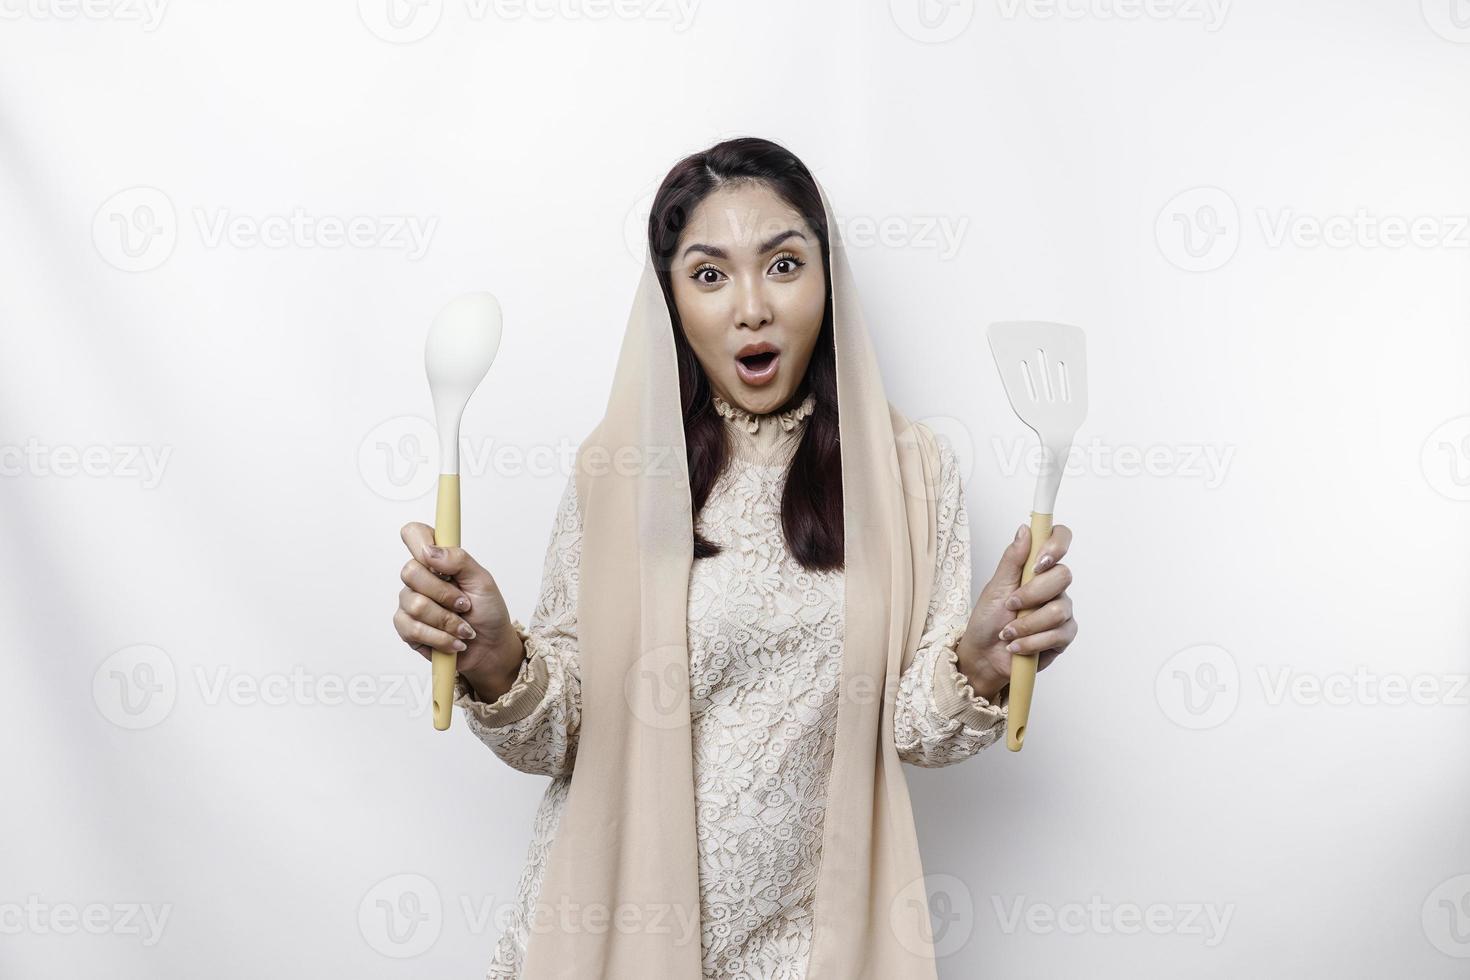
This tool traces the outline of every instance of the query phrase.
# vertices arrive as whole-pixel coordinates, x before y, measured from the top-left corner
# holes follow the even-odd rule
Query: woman
[[[461,549],[433,549],[431,527],[409,523],[401,533],[410,553],[394,627],[420,654],[449,645],[460,652],[456,698],[472,731],[512,767],[553,777],[538,812],[515,915],[498,942],[490,978],[620,977],[934,978],[922,868],[900,762],[936,768],[966,759],[1003,736],[1011,653],[1039,654],[1043,669],[1075,639],[1064,556],[1072,534],[1056,524],[1029,584],[1018,588],[1031,541],[1023,524],[973,608],[965,499],[953,450],[888,405],[826,196],[797,157],[766,139],[734,139],[682,160],[661,184],[650,213],[648,254],[603,421],[579,449],[577,470],[563,492],[530,628],[511,618],[490,574]]]

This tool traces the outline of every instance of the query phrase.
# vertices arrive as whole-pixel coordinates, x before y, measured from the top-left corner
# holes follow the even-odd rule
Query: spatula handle
[[[457,654],[454,650],[444,651],[434,649],[431,653],[433,725],[436,730],[447,730],[450,726],[457,672]],[[460,482],[458,474],[440,474],[438,486],[434,529],[435,545],[442,547],[460,547]]]
[[[1023,745],[1035,681],[1039,654],[1012,654],[1007,717],[1007,749],[1018,752]],[[1053,515],[1034,512],[1030,514],[1030,552],[1022,571],[1021,584],[1027,584],[1035,575],[1034,567],[1041,551],[1051,532]],[[1019,610],[1017,616],[1026,610]]]

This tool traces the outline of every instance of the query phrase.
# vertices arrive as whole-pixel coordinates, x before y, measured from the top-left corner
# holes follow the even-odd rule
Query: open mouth
[[[766,384],[775,377],[780,353],[768,351],[737,358],[737,370],[742,380],[748,384],[757,385]]]

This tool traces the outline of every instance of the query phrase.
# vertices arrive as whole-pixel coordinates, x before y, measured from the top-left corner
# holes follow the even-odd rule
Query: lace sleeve
[[[939,440],[939,471],[936,570],[925,626],[918,651],[900,679],[895,708],[895,742],[901,760],[920,767],[939,767],[963,761],[1003,737],[1008,704],[1008,688],[1004,689],[995,705],[977,695],[957,664],[957,645],[968,624],[971,607],[971,557],[968,518],[957,458],[947,441]]]
[[[501,697],[490,703],[479,700],[460,677],[456,680],[455,703],[463,708],[469,729],[507,764],[523,772],[552,776],[568,775],[574,766],[581,711],[577,620],[582,528],[574,477],[569,478],[559,503],[552,536],[545,555],[539,598],[528,628],[513,620],[527,651],[515,683]]]

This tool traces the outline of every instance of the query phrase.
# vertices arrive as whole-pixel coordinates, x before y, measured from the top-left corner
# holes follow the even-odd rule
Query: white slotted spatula
[[[1076,430],[1086,417],[1087,400],[1085,335],[1078,326],[1033,320],[992,323],[988,329],[990,347],[1011,406],[1023,422],[1037,433],[1044,454],[1034,496],[1030,523],[1031,547],[1020,579],[1023,585],[1034,577],[1034,564],[1052,529],[1055,500]],[[1007,749],[1019,752],[1024,741],[1035,682],[1038,654],[1012,654],[1007,731]]]

